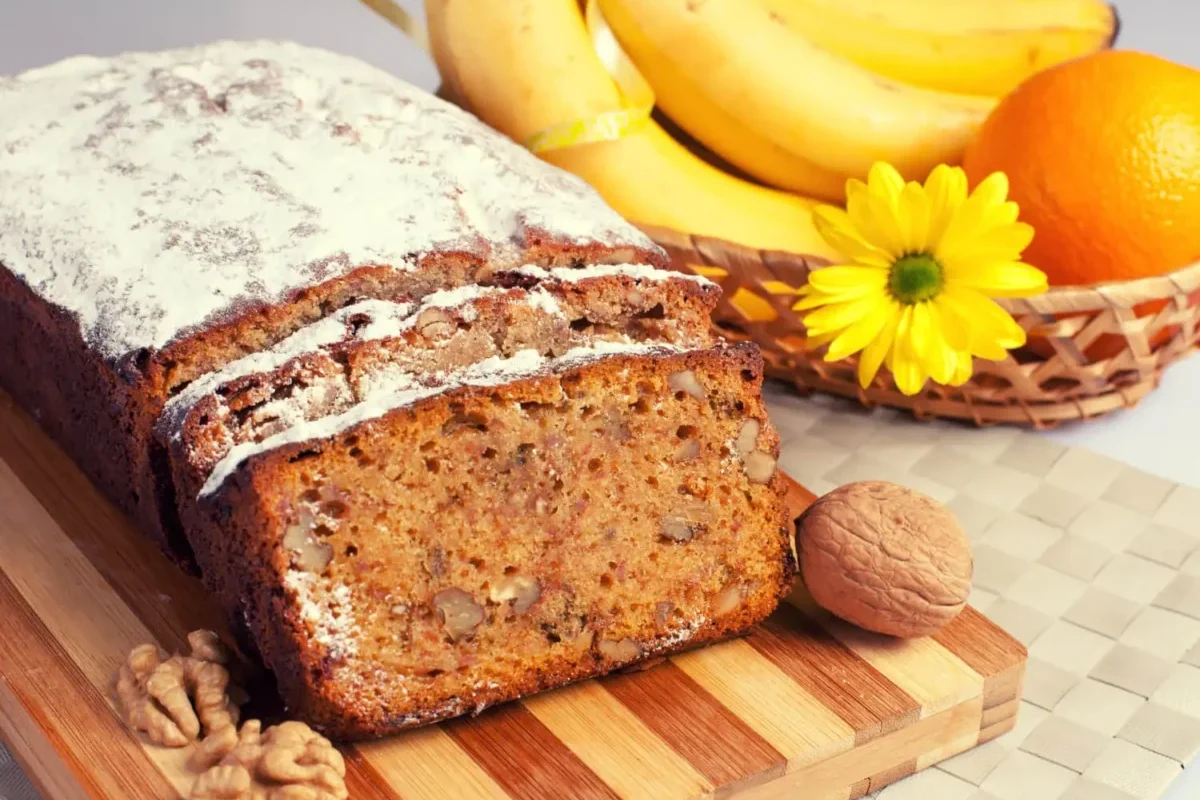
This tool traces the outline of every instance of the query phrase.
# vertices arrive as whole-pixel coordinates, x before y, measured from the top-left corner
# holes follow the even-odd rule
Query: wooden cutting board
[[[1025,648],[971,608],[933,638],[900,642],[854,630],[815,610],[800,593],[747,637],[677,656],[651,669],[588,682],[489,710],[482,715],[346,748],[350,797],[358,799],[591,798],[678,799],[700,797],[853,799],[1009,730],[1014,724],[1024,672]],[[187,751],[147,746],[125,728],[112,709],[108,691],[115,671],[132,646],[154,640],[168,650],[182,649],[186,632],[201,627],[223,629],[217,613],[195,580],[182,576],[111,507],[23,412],[0,391],[0,735],[46,797],[128,800],[186,797],[194,777],[183,766]],[[794,484],[794,511],[803,510],[813,496]]]

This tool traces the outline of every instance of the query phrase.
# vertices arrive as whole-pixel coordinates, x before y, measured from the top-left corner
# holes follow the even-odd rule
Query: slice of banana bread
[[[193,502],[181,502],[183,518],[207,584],[276,676],[289,712],[337,739],[374,736],[460,714],[664,653],[738,633],[770,613],[793,581],[794,564],[775,461],[778,442],[760,399],[761,359],[753,346],[690,348],[662,343],[596,339],[554,356],[527,349],[444,372],[419,374],[381,370],[349,406],[315,418],[300,410],[280,415],[302,421],[264,437],[243,440],[218,459]],[[187,458],[188,429],[175,455]]]
[[[175,450],[173,482],[184,505],[199,493],[216,463],[235,447],[248,447],[299,422],[339,413],[362,400],[383,375],[439,373],[462,368],[495,356],[506,358],[529,348],[547,357],[598,341],[655,342],[704,348],[713,342],[708,315],[717,298],[717,288],[707,280],[635,265],[546,270],[529,266],[495,278],[507,286],[471,286],[435,292],[414,303],[367,301],[353,304],[302,330],[268,350],[245,357],[191,383],[168,402],[156,428],[157,447]]]

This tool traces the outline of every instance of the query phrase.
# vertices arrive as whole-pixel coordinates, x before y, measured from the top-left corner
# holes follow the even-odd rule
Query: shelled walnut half
[[[303,723],[288,720],[263,731],[259,720],[248,720],[237,733],[230,727],[204,740],[192,756],[189,766],[200,774],[192,788],[189,800],[345,800],[348,796],[343,758],[330,742]]]
[[[133,649],[120,669],[116,681],[116,695],[123,718],[134,729],[144,734],[154,743],[171,747],[183,747],[196,740],[202,733],[207,736],[227,728],[235,729],[239,715],[238,702],[245,698],[240,689],[232,684],[228,670],[229,652],[212,631],[197,630],[188,635],[190,655],[177,654],[167,658],[155,644],[144,644]]]

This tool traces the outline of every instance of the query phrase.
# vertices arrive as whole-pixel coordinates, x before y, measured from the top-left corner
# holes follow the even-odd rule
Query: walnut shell
[[[927,636],[951,621],[965,606],[970,589],[973,566],[969,540],[952,513],[943,504],[910,489],[880,480],[847,484],[821,497],[802,516],[797,524],[798,549],[803,579],[814,600],[829,612],[864,629],[899,637]]]

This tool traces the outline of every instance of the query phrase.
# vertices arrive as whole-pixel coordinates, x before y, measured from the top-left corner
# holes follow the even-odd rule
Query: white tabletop
[[[201,3],[180,3],[157,0],[39,0],[35,2],[0,0],[0,74],[13,72],[79,53],[108,54],[130,49],[153,49],[191,44],[219,38],[287,38],[356,55],[425,88],[437,86],[436,72],[426,56],[355,0],[207,0]],[[1159,389],[1137,408],[1086,424],[1063,427],[1046,435],[1091,449],[1175,481],[1200,487],[1200,357],[1171,368]],[[1144,50],[1199,67],[1200,4],[1192,0],[1115,0],[1123,22],[1120,44],[1125,48]],[[1200,770],[1193,764],[1166,800],[1200,797]],[[420,0],[402,0],[409,9],[419,10]]]

